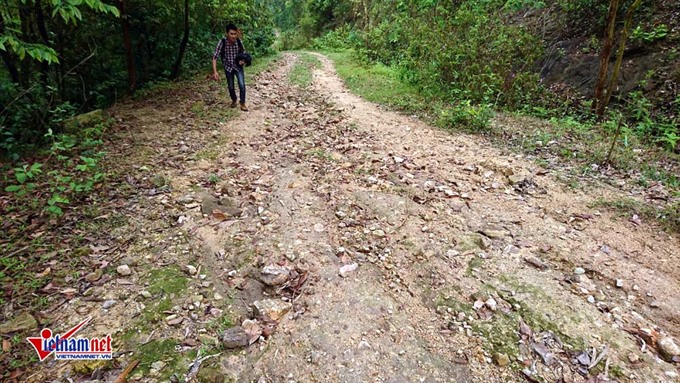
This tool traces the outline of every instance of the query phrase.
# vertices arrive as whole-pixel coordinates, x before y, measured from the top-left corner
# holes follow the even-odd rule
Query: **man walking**
[[[244,72],[244,61],[236,62],[236,56],[245,52],[244,47],[241,41],[238,37],[238,29],[233,23],[226,26],[227,37],[221,39],[217,46],[213,56],[212,64],[213,68],[213,77],[216,82],[220,79],[217,70],[217,57],[221,58],[227,80],[229,93],[232,101],[230,107],[235,108],[237,105],[237,99],[234,82],[234,77],[238,78],[240,109],[243,111],[248,111],[246,104],[246,92]]]

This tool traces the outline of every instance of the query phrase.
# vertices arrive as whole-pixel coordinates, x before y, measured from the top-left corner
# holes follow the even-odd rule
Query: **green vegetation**
[[[58,1],[48,2],[11,0],[0,6],[3,27],[0,31],[0,50],[3,56],[3,68],[0,72],[0,160],[17,160],[50,142],[45,136],[50,130],[56,135],[64,132],[64,121],[72,116],[99,108],[104,108],[120,100],[122,96],[149,87],[164,87],[165,81],[209,67],[211,54],[222,35],[227,22],[233,22],[241,29],[244,46],[257,60],[271,52],[274,33],[270,10],[259,0],[235,2],[194,1],[185,9],[183,2],[174,2],[129,0],[110,5],[98,0],[86,1]],[[185,13],[189,21],[185,26]]]
[[[150,283],[148,290],[152,295],[156,295],[160,294],[165,295],[177,294],[185,290],[187,285],[188,281],[183,272],[176,266],[165,266],[167,267],[152,270],[149,274],[148,279]]]
[[[595,83],[588,88],[558,81],[545,82],[546,70],[555,63],[577,62],[584,54],[597,57],[604,48],[602,35],[607,25],[608,3],[589,0],[510,0],[439,2],[424,0],[405,0],[396,2],[297,0],[283,3],[269,2],[276,15],[275,21],[281,31],[281,46],[285,49],[311,48],[321,50],[332,58],[340,75],[351,90],[369,100],[424,117],[442,128],[489,135],[500,143],[511,143],[544,162],[558,156],[563,161],[578,163],[573,167],[583,169],[592,165],[611,166],[623,173],[636,173],[642,164],[659,174],[670,174],[660,180],[673,194],[678,192],[674,175],[680,168],[680,135],[677,94],[659,89],[677,83],[677,43],[680,38],[676,22],[644,2],[639,9],[626,2],[617,12],[616,37],[626,28],[632,50],[643,51],[652,43],[662,46],[660,60],[633,84],[624,84],[625,91],[613,91],[612,104],[602,115],[593,112],[591,98]],[[498,111],[549,119],[551,123],[539,127],[505,126],[496,130],[491,122]],[[575,47],[556,48],[566,39],[579,42]],[[625,43],[611,42],[616,51],[626,49]]]
[[[168,266],[163,268],[152,270],[148,277],[150,284],[148,291],[155,297],[153,303],[149,303],[142,314],[142,320],[140,326],[147,328],[151,324],[160,321],[167,315],[165,312],[172,308],[177,294],[183,292],[186,288],[188,281],[180,269],[175,266]]]
[[[96,264],[91,260],[101,257],[103,249],[120,245],[127,246],[127,238],[118,243],[113,237],[121,233],[118,229],[128,223],[129,216],[119,204],[149,190],[168,188],[170,181],[165,174],[145,165],[157,154],[140,140],[141,127],[132,125],[122,129],[101,110],[72,117],[66,112],[56,130],[47,131],[42,141],[26,146],[26,142],[13,141],[13,151],[1,153],[11,157],[4,165],[0,181],[0,269],[0,283],[4,288],[0,298],[0,307],[22,307],[34,313],[49,309],[64,299],[71,299],[81,293],[87,296],[97,291],[96,284],[103,279],[115,276],[115,267]],[[135,320],[135,328],[116,338],[127,344],[141,341],[138,336],[144,333],[144,342],[155,324],[168,316],[163,312],[178,304],[179,293],[187,287],[187,279],[176,266],[149,271],[148,278],[153,299],[145,302],[146,308]],[[37,363],[35,352],[25,340],[26,332],[13,334],[10,351],[0,353],[0,380],[9,376],[14,369],[24,369]],[[206,84],[191,79],[173,83],[157,83],[139,92],[153,102],[160,102],[182,90],[206,88]],[[237,114],[228,108],[203,108],[199,97],[193,97],[179,113],[203,112],[201,119],[212,122],[225,121]],[[255,59],[247,74],[249,81],[258,73],[271,67],[279,55],[272,55]],[[219,153],[214,145],[225,145],[228,138],[221,134],[219,139],[210,141],[202,155],[215,156]],[[152,208],[145,219],[164,221]],[[138,145],[130,157],[124,147],[131,144]],[[88,276],[97,275],[95,285],[91,286]],[[211,86],[227,87],[223,82]],[[217,181],[215,177],[205,176],[211,181]],[[141,200],[141,208],[149,207]],[[162,251],[157,247],[150,252]]]
[[[297,52],[298,59],[289,73],[289,81],[294,84],[304,88],[310,86],[312,82],[312,72],[313,70],[321,67],[321,63],[318,58],[310,54],[302,52]]]
[[[399,67],[362,61],[355,51],[346,49],[324,52],[334,61],[338,73],[350,90],[367,99],[432,121],[438,126],[448,130],[483,133],[502,145],[509,145],[535,157],[538,163],[546,164],[556,157],[562,162],[572,164],[573,174],[564,181],[572,186],[579,182],[577,178],[595,172],[598,167],[609,166],[634,176],[640,186],[647,187],[653,182],[659,182],[667,188],[671,197],[680,195],[680,179],[672,169],[678,169],[680,157],[669,150],[677,148],[677,126],[667,119],[662,119],[662,123],[654,119],[651,104],[640,92],[633,92],[630,96],[632,101],[626,105],[630,119],[625,120],[621,113],[612,113],[606,121],[598,123],[591,117],[566,114],[554,116],[557,112],[537,106],[525,107],[514,113],[521,120],[525,114],[541,115],[547,120],[541,124],[527,119],[527,124],[504,124],[502,116],[497,128],[490,125],[494,113],[491,105],[475,104],[468,100],[451,103],[435,95],[428,95],[401,77]],[[671,229],[678,229],[677,202],[660,209],[650,206],[641,209],[643,217],[659,221]],[[655,135],[660,138],[652,140],[648,138]]]
[[[601,199],[597,201],[590,207],[595,208],[603,207],[615,211],[622,218],[629,219],[636,215],[643,220],[654,220],[660,222],[671,230],[680,231],[680,202],[676,202],[662,207],[655,207],[632,198],[626,199]]]
[[[12,169],[13,178],[5,179],[4,191],[11,193],[23,200],[23,205],[35,206],[41,208],[50,215],[59,216],[63,215],[63,207],[69,204],[71,200],[81,198],[85,196],[92,191],[96,184],[102,181],[104,177],[98,162],[106,154],[98,149],[102,143],[102,136],[107,126],[106,122],[97,122],[94,126],[85,128],[79,135],[64,133],[56,135],[49,129],[45,137],[51,141],[51,145],[47,152],[48,156],[44,160],[22,164]],[[22,205],[13,205],[9,210],[20,209]]]
[[[425,109],[428,103],[421,102],[417,88],[402,81],[396,68],[383,65],[362,63],[352,55],[351,50],[344,50],[333,52],[324,52],[334,61],[336,70],[350,89],[355,93],[372,102],[386,104],[407,112],[414,112]]]
[[[158,372],[160,379],[167,379],[177,372],[180,376],[186,372],[186,368],[196,356],[196,350],[191,350],[185,353],[181,353],[176,350],[178,342],[172,339],[159,339],[140,345],[136,354],[141,359],[135,373],[143,376],[147,376],[151,370],[153,363],[163,362],[165,367]]]
[[[494,313],[490,320],[477,320],[471,323],[474,333],[481,334],[486,341],[482,345],[491,354],[498,352],[510,356],[512,367],[520,368],[519,358],[520,354],[519,345],[519,324],[521,319],[536,333],[549,331],[558,336],[568,350],[585,350],[587,344],[584,339],[569,336],[561,326],[567,323],[579,323],[581,319],[561,316],[556,310],[571,311],[555,302],[539,288],[522,283],[510,276],[502,275],[501,280],[511,286],[518,293],[517,297],[509,296],[488,285],[483,285],[480,291],[474,294],[473,297],[479,296],[482,301],[493,295],[499,295],[509,303],[513,305],[513,310],[508,313],[498,311]],[[458,293],[445,296],[439,296],[436,301],[436,307],[444,306],[451,309],[452,316],[462,312],[477,319],[477,314],[470,303],[455,297]]]

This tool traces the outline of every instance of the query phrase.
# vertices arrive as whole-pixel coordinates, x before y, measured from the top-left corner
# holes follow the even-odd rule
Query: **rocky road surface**
[[[82,296],[71,300],[54,313],[53,323],[66,329],[88,315],[94,316],[85,336],[114,332],[116,361],[112,364],[50,362],[33,372],[27,381],[113,380],[124,375],[129,381],[272,382],[673,382],[678,380],[680,305],[680,241],[652,225],[625,220],[590,207],[597,198],[618,193],[604,186],[585,193],[570,191],[547,171],[518,155],[496,148],[479,137],[445,133],[411,117],[388,111],[347,92],[328,59],[318,54],[322,64],[309,88],[292,86],[286,77],[298,58],[287,53],[271,69],[260,74],[248,85],[251,111],[230,119],[224,86],[202,82],[114,109],[120,144],[111,154],[129,176],[129,186],[152,184],[119,207],[129,221],[109,234],[124,246],[100,254],[111,267],[111,273],[89,276]],[[122,371],[135,360],[140,362],[129,374]]]

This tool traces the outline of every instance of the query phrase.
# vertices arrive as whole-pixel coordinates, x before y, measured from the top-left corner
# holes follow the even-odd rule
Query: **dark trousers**
[[[240,99],[240,103],[246,103],[246,90],[245,83],[244,70],[232,69],[231,72],[225,70],[225,74],[227,79],[229,93],[232,101],[236,101],[237,99],[234,81],[234,77],[236,77],[238,82]]]

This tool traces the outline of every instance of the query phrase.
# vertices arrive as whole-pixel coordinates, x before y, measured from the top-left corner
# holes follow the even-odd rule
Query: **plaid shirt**
[[[242,53],[239,44],[238,40],[232,44],[229,43],[227,38],[222,38],[218,44],[214,53],[213,59],[217,60],[218,57],[221,57],[224,68],[227,72],[232,72],[232,70],[237,70],[235,59],[237,54]],[[224,52],[224,56],[222,56],[222,52]]]

